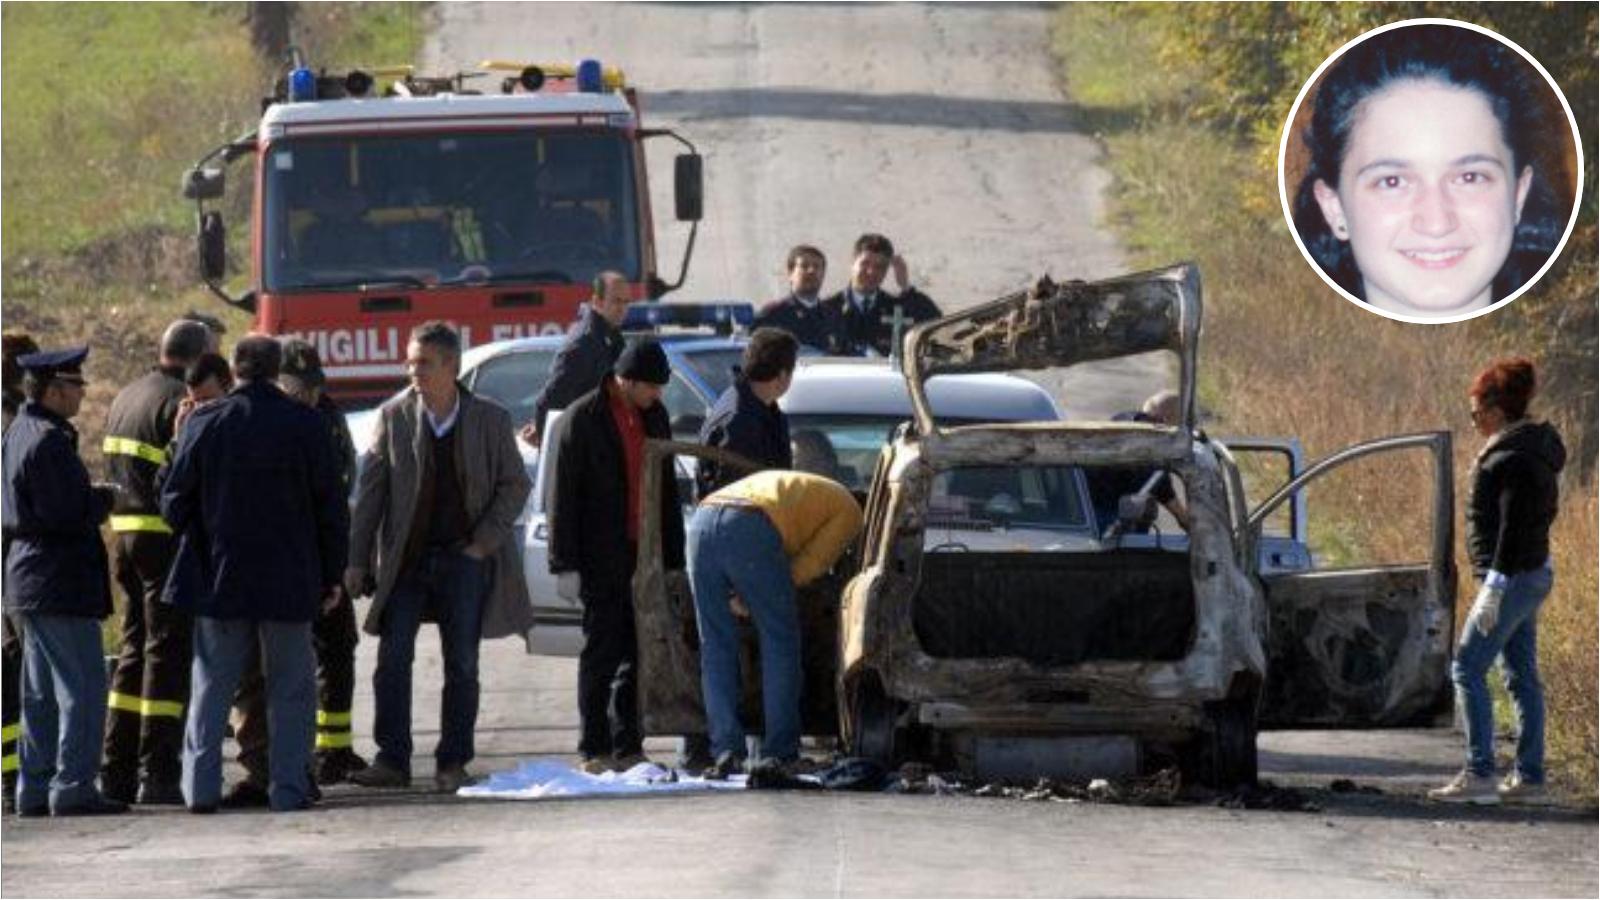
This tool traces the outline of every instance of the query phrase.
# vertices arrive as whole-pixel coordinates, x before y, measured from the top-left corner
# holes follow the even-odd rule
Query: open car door
[[[651,439],[646,440],[637,562],[633,584],[635,621],[638,640],[638,698],[643,731],[651,736],[706,733],[695,608],[687,572],[665,569],[658,517],[642,513],[657,508],[661,491],[659,462],[663,456],[675,456],[681,465],[689,456],[750,473],[760,467],[738,455],[704,445]],[[796,599],[800,614],[802,667],[801,723],[803,734],[834,735],[838,726],[835,677],[837,671],[839,606],[848,564],[842,561],[833,572],[798,590]],[[754,625],[741,623],[741,719],[749,733],[758,733],[762,722],[759,659]]]
[[[1251,511],[1245,532],[1252,544],[1260,539],[1264,520],[1306,485],[1349,462],[1369,455],[1423,449],[1429,454],[1432,478],[1430,558],[1407,563],[1294,571],[1265,571],[1260,575],[1270,616],[1268,675],[1259,714],[1262,727],[1381,727],[1428,723],[1451,702],[1449,671],[1454,635],[1453,620],[1456,580],[1452,545],[1454,514],[1450,432],[1440,431],[1377,440],[1354,445],[1312,465]]]
[[[1262,502],[1279,486],[1297,477],[1304,468],[1303,449],[1296,438],[1214,437],[1214,441],[1226,448],[1240,475],[1246,510]],[[1308,547],[1308,514],[1303,490],[1292,492],[1271,514],[1264,517],[1255,532],[1253,541],[1256,552],[1256,571],[1264,575],[1311,568],[1311,559]]]

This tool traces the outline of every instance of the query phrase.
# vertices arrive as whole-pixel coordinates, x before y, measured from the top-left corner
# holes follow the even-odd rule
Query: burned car
[[[892,764],[910,756],[995,776],[1127,772],[1171,756],[1198,781],[1222,786],[1254,780],[1259,727],[1382,727],[1428,722],[1448,705],[1455,580],[1452,554],[1453,502],[1448,431],[1409,435],[1356,444],[1300,471],[1251,508],[1239,459],[1274,444],[1212,439],[1195,427],[1195,370],[1202,317],[1198,269],[1183,265],[1094,283],[1051,283],[918,326],[906,336],[904,365],[915,416],[881,452],[866,500],[866,527],[837,581],[803,594],[807,727],[825,733],[831,711],[849,750]],[[1358,458],[1407,451],[1426,455],[1431,473],[1427,560],[1360,567],[1318,567],[1311,553],[1264,553],[1264,523],[1314,481]],[[957,424],[940,423],[927,399],[928,379],[967,373],[1057,369],[1158,351],[1176,356],[1181,421],[1174,424],[1110,421]],[[641,704],[648,729],[666,734],[693,729],[692,691],[669,687],[699,671],[685,639],[681,577],[648,560],[642,539],[637,591],[641,660]],[[1157,471],[1179,483],[1187,505],[1187,533],[1142,534],[1139,497],[1120,497],[1118,521],[1102,522],[1087,494],[1101,469]]]

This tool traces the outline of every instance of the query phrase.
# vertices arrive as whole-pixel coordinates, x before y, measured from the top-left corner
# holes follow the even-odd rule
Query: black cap
[[[613,372],[618,378],[661,385],[667,384],[671,376],[671,368],[666,355],[660,344],[651,339],[642,339],[627,346],[613,366]]]
[[[17,357],[17,364],[36,379],[47,380],[61,376],[81,376],[81,368],[89,352],[88,346],[52,351],[43,351]]]
[[[310,342],[297,338],[290,338],[282,341],[282,350],[283,356],[279,375],[296,377],[309,388],[323,387],[326,380],[316,348]]]

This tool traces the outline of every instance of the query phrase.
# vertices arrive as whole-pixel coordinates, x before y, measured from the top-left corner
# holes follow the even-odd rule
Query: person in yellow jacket
[[[688,536],[688,565],[693,586],[701,650],[702,687],[714,761],[706,777],[723,778],[744,768],[745,735],[737,712],[741,691],[734,603],[747,609],[758,631],[762,664],[764,731],[761,755],[781,766],[799,759],[801,666],[800,629],[795,590],[828,572],[863,526],[862,511],[850,491],[831,479],[797,471],[766,470],[737,481],[707,496],[692,518]]]

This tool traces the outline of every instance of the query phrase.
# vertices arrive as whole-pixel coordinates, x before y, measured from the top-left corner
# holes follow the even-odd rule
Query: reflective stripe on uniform
[[[136,532],[151,532],[171,534],[171,528],[160,515],[114,515],[109,518],[112,531],[119,533]]]
[[[102,451],[107,454],[133,456],[158,465],[165,464],[170,457],[167,450],[130,438],[115,436],[105,436],[102,446]]]
[[[19,770],[19,758],[16,753],[12,753],[0,758],[0,773],[8,774]]]
[[[0,728],[0,742],[9,743],[18,739],[20,735],[20,723],[14,723]]]
[[[317,750],[352,748],[353,744],[353,737],[351,733],[347,732],[332,733],[318,732],[316,739],[315,746]]]
[[[183,718],[184,703],[180,701],[147,700],[139,697],[113,692],[108,692],[108,705],[113,709],[136,714],[145,717]]]
[[[347,728],[352,724],[352,715],[350,711],[339,712],[335,711],[326,711],[318,709],[316,721],[319,727],[343,726]]]

